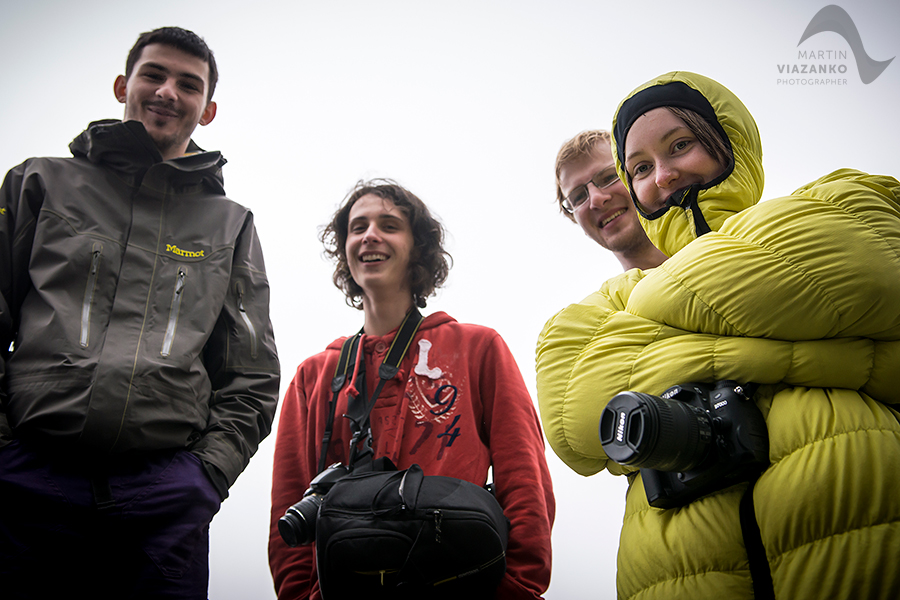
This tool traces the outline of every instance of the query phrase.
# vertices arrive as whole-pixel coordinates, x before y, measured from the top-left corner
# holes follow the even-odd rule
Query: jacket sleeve
[[[270,529],[268,551],[270,567],[278,600],[299,600],[309,598],[317,584],[314,545],[291,548],[281,538],[277,524],[287,509],[301,499],[315,472],[316,442],[307,438],[309,411],[304,385],[301,366],[286,392],[281,407],[274,456]]]
[[[19,309],[30,284],[28,267],[37,216],[43,199],[43,188],[38,176],[27,177],[28,161],[9,171],[0,190],[0,444],[11,438],[12,432],[4,409],[6,393],[6,364],[10,346],[15,339],[19,318]]]
[[[633,286],[633,275],[626,274],[610,280],[601,291],[563,310],[549,320],[539,338],[536,357],[538,398],[544,427],[551,447],[565,463],[581,475],[591,475],[606,468],[615,475],[633,471],[608,460],[599,441],[598,427],[603,408],[614,395],[629,390],[658,395],[673,385],[694,381],[711,382],[726,379],[757,383],[862,390],[884,402],[900,402],[900,392],[889,382],[900,366],[900,344],[857,337],[794,341],[756,337],[729,336],[685,331],[633,313],[634,296],[656,271]],[[774,311],[764,305],[758,311],[762,317]],[[655,294],[662,304],[666,296]],[[713,318],[720,314],[710,308]]]
[[[204,359],[212,386],[208,426],[201,439],[191,448],[202,460],[223,498],[271,429],[278,398],[280,371],[269,313],[269,289],[261,249],[250,213],[235,244],[231,277],[225,303],[204,351]]]
[[[728,219],[721,229],[697,239],[648,275],[629,300],[628,311],[673,327],[723,336],[743,336],[797,341],[844,337],[865,337],[876,340],[894,340],[900,337],[900,191],[900,184],[893,178],[842,169],[797,190],[793,195],[765,201]]]
[[[609,281],[600,292],[558,313],[545,325],[537,349],[538,397],[549,442],[563,461],[581,474],[589,475],[605,468],[616,474],[627,469],[607,461],[599,441],[598,425],[602,409],[615,394],[628,390],[657,394],[678,383],[727,379],[757,383],[859,390],[886,404],[900,401],[895,379],[900,366],[900,217],[900,185],[895,179],[844,170],[828,175],[788,197],[764,202],[729,219],[720,231],[698,238],[638,281],[629,273]]]
[[[603,397],[602,389],[591,390],[600,364],[590,360],[591,348],[601,334],[617,316],[622,316],[632,289],[645,276],[641,270],[631,270],[604,283],[600,290],[579,303],[571,305],[548,320],[539,336],[536,351],[536,370],[537,392],[542,424],[550,446],[559,457],[574,470],[583,475],[591,475],[608,467],[611,472],[617,472],[618,464],[608,463],[601,449],[598,453],[597,427],[592,424],[595,415],[598,425],[600,412],[608,399]],[[656,324],[632,322],[636,339],[653,338],[657,329]],[[625,366],[624,362],[603,362],[603,368],[620,371]],[[634,352],[636,348],[632,347],[616,349],[622,360]],[[572,386],[577,386],[578,392],[573,395]]]
[[[551,570],[551,530],[555,515],[555,503],[549,471],[545,457],[544,441],[535,409],[515,360],[501,337],[496,334],[481,361],[480,392],[485,409],[485,419],[490,438],[489,443],[496,496],[511,524],[507,554],[507,571],[496,596],[501,600],[541,598],[549,585]]]

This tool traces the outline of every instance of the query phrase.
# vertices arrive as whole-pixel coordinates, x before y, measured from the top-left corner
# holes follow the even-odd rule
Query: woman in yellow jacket
[[[619,550],[617,584],[619,598],[788,598],[900,598],[900,420],[900,182],[843,168],[799,189],[790,196],[758,203],[763,188],[762,151],[756,124],[740,100],[719,83],[692,73],[674,71],[636,88],[620,105],[613,124],[617,168],[639,210],[649,237],[670,259],[653,271],[632,270],[605,283],[598,292],[558,313],[546,323],[537,346],[538,399],[545,431],[553,450],[574,470],[587,476],[605,469],[630,478]],[[769,464],[754,484],[743,482],[708,494],[682,507],[663,509],[650,507],[639,470],[609,461],[597,436],[601,413],[612,396],[627,390],[658,395],[675,384],[729,380],[761,384],[754,397],[767,423]],[[749,501],[749,524],[742,526],[739,507],[746,491]]]

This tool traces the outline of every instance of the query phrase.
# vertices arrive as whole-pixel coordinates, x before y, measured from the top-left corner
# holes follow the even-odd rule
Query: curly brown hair
[[[332,282],[345,294],[347,304],[358,309],[362,309],[363,290],[352,278],[346,256],[346,243],[348,235],[349,214],[356,201],[366,195],[371,194],[390,201],[402,211],[409,221],[414,243],[409,263],[408,277],[416,306],[422,308],[426,307],[426,298],[431,296],[446,280],[453,257],[443,248],[445,233],[443,226],[430,212],[425,204],[411,192],[390,179],[359,180],[348,194],[328,224],[321,229],[319,237],[325,247],[325,255],[336,263]]]

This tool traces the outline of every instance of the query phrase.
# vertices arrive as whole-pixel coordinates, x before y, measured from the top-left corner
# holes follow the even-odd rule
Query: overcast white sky
[[[232,1],[82,2],[0,0],[0,173],[34,155],[68,156],[67,144],[92,120],[123,116],[111,88],[138,33],[165,25],[183,25],[204,37],[216,54],[220,70],[217,119],[193,135],[200,147],[221,150],[229,160],[224,172],[229,196],[253,209],[263,243],[272,291],[272,316],[283,369],[282,391],[299,363],[335,338],[358,329],[363,319],[331,284],[331,265],[322,258],[317,232],[358,178],[392,177],[418,194],[445,223],[455,264],[446,287],[425,311],[445,310],[459,320],[492,326],[504,336],[534,394],[534,345],[542,324],[557,310],[584,297],[620,269],[618,263],[556,212],[553,163],[561,142],[583,129],[608,127],[619,100],[644,80],[674,69],[696,71],[723,82],[743,100],[757,120],[762,137],[767,181],[764,198],[780,196],[841,166],[898,176],[900,61],[894,61],[874,83],[862,85],[850,47],[837,33],[821,33],[798,45],[802,32],[825,0],[739,2],[706,0],[622,2],[576,0],[534,1]],[[554,533],[554,571],[548,599],[615,598],[615,557],[624,504],[625,481],[605,473],[585,479],[570,471],[547,449],[559,508]],[[274,599],[266,557],[273,435],[266,440],[212,523],[210,599]],[[900,5],[894,0],[843,0],[870,57],[881,61],[900,55]],[[818,61],[846,65],[846,85],[780,85],[778,65],[803,63],[797,50],[846,51],[846,59]]]

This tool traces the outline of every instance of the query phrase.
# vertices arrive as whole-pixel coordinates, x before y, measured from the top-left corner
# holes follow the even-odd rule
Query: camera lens
[[[664,399],[653,395],[630,391],[618,394],[609,402],[602,412],[599,430],[600,440],[607,455],[610,459],[620,464],[663,471],[688,471],[698,466],[707,457],[712,437],[712,428],[709,415],[703,410],[681,401]]]
[[[286,543],[292,547],[309,544],[315,539],[315,526],[319,507],[324,499],[324,495],[316,494],[311,494],[306,496],[294,505],[288,508],[284,516],[279,519],[278,526],[279,532]]]

